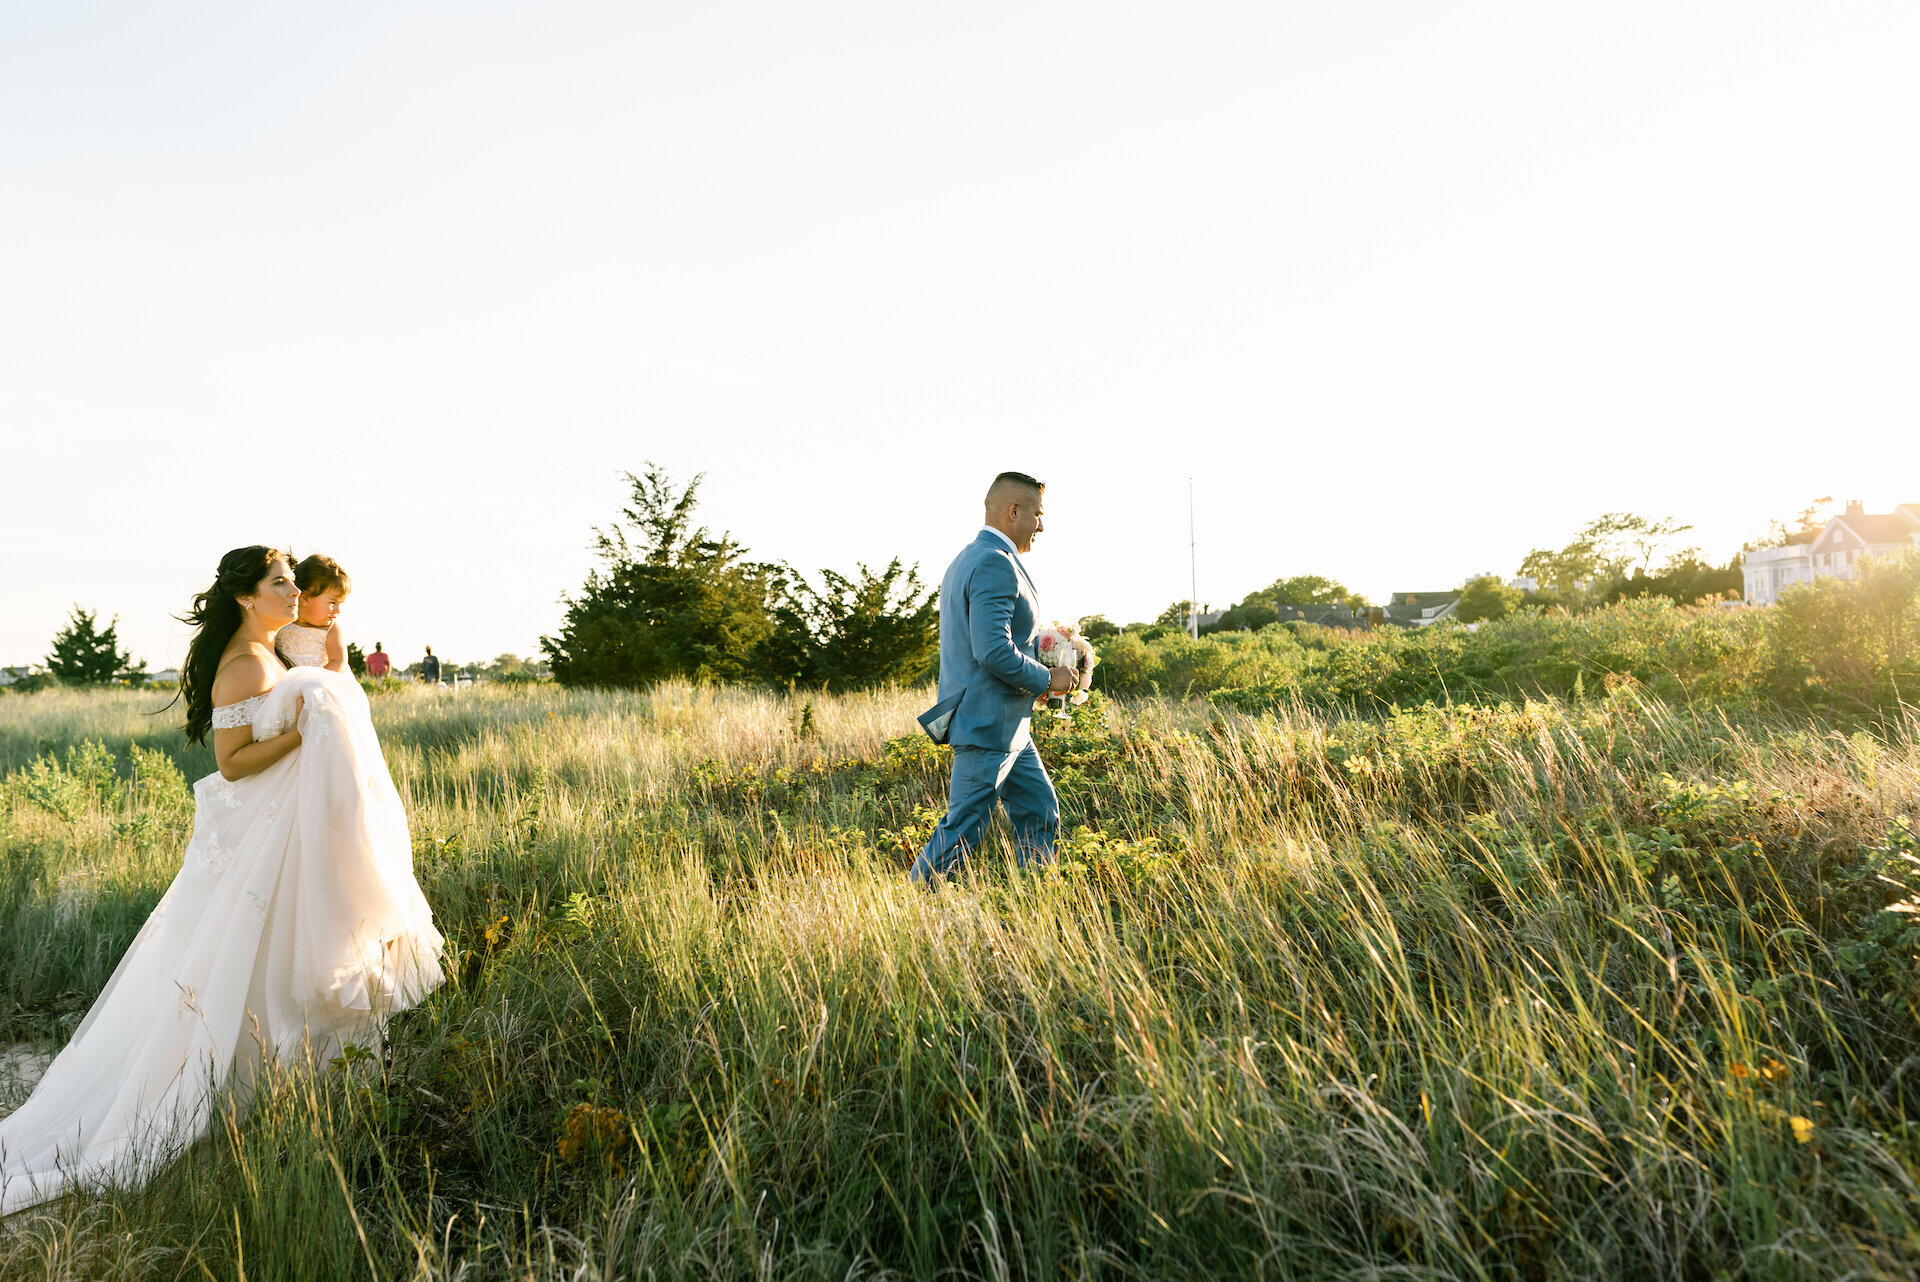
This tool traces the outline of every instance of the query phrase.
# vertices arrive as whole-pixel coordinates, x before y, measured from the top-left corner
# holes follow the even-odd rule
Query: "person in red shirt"
[[[366,665],[369,676],[376,678],[383,678],[387,676],[390,668],[390,657],[383,649],[383,643],[376,642],[375,650],[370,654],[366,656]]]

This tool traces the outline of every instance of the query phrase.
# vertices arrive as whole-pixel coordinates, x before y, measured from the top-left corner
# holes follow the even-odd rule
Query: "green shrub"
[[[1094,680],[1097,687],[1113,694],[1163,693],[1172,697],[1203,696],[1223,688],[1295,681],[1307,666],[1307,654],[1285,626],[1272,625],[1257,632],[1216,633],[1197,639],[1182,631],[1169,630],[1146,636],[1130,632],[1101,646]]]
[[[1920,552],[1896,558],[1868,558],[1857,564],[1853,580],[1827,576],[1789,588],[1769,613],[1771,679],[1776,692],[1783,698],[1856,707],[1882,707],[1899,702],[1920,702],[1920,673],[1914,669],[1920,654]]]

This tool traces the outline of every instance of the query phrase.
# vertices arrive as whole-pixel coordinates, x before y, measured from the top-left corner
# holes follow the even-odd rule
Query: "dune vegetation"
[[[1425,707],[1356,718],[1278,702],[1266,710],[1150,697],[1093,703],[1042,734],[1069,831],[1057,869],[1020,874],[999,839],[938,894],[911,887],[902,872],[943,806],[943,752],[911,732],[924,689],[810,697],[668,682],[647,692],[601,693],[536,685],[378,694],[374,712],[412,821],[418,874],[449,941],[449,982],[388,1034],[318,1072],[285,1072],[148,1187],[69,1198],[0,1222],[0,1275],[81,1278],[1522,1278],[1911,1277],[1920,1266],[1920,850],[1920,719],[1906,712],[1846,731],[1813,716],[1658,700],[1629,684],[1561,700]],[[143,692],[55,690],[0,700],[0,1039],[5,1109],[77,1020],[175,871],[191,821],[187,781],[212,767]]]

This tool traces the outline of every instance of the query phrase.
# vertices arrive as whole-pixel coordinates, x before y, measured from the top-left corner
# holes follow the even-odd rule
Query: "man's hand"
[[[1079,683],[1079,675],[1077,669],[1063,668],[1050,668],[1049,693],[1065,693],[1077,690]]]

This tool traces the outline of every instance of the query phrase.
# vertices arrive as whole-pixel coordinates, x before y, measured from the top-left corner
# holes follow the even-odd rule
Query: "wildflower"
[[[556,1146],[558,1154],[565,1163],[575,1164],[591,1153],[597,1153],[605,1165],[624,1170],[624,1164],[617,1161],[616,1156],[627,1144],[632,1124],[626,1115],[617,1110],[582,1102],[574,1105],[563,1120],[560,1137]]]
[[[1815,1128],[1815,1123],[1808,1118],[1798,1115],[1793,1115],[1788,1119],[1795,1139],[1798,1143],[1805,1145],[1811,1141]]]

